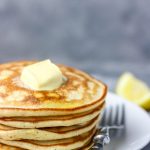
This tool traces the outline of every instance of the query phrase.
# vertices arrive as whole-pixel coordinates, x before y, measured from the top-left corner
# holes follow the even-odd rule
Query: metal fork
[[[109,144],[110,140],[110,138],[114,137],[112,138],[118,137],[124,134],[125,132],[125,107],[124,103],[119,103],[114,105],[106,107],[104,111],[103,116],[101,120],[101,122],[96,135],[95,136],[93,140],[94,144],[92,148],[92,150],[103,150],[104,145]]]

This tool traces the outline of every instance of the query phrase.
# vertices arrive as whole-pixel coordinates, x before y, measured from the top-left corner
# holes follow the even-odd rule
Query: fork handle
[[[101,128],[99,131],[101,132],[97,133],[97,134],[94,138],[93,143],[94,141],[94,144],[92,148],[92,150],[103,150],[105,144],[108,144],[110,141],[109,133],[109,129],[107,128]]]
[[[98,150],[103,150],[103,148],[104,148],[102,144],[101,145],[100,143],[99,148]]]
[[[103,150],[104,146],[102,145],[103,144],[98,143],[94,144],[94,145],[91,150]]]
[[[105,147],[101,144],[99,144],[99,149],[97,150],[103,150],[104,148]]]

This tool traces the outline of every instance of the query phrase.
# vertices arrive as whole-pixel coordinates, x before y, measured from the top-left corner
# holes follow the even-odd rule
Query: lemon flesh
[[[150,109],[150,90],[148,86],[142,81],[136,78],[133,74],[129,73],[124,73],[119,79],[117,83],[116,89],[116,93],[122,97],[135,103],[146,109]]]

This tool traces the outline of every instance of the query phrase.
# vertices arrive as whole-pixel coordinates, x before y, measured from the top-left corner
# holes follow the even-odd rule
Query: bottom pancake
[[[32,150],[70,150],[77,149],[84,146],[87,142],[91,140],[96,131],[96,128],[93,129],[89,132],[86,133],[79,136],[78,136],[71,138],[58,140],[48,141],[39,141],[29,140],[13,141],[8,141],[0,139],[0,142],[7,145],[14,146],[21,148]]]

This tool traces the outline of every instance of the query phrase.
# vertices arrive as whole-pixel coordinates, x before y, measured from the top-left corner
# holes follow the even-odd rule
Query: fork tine
[[[119,117],[119,106],[121,105],[116,105],[116,106],[115,110],[116,108],[115,113],[114,125],[119,125],[120,124]]]
[[[112,115],[113,111],[113,107],[111,106],[106,110],[108,110],[108,114],[107,118],[108,116],[107,120],[106,125],[111,126],[113,122],[112,117],[113,119],[113,113]]]
[[[125,125],[125,105],[123,103],[122,105],[121,117],[121,121],[120,125],[126,126]]]
[[[106,107],[102,115],[102,117],[100,123],[100,124],[102,127],[106,125],[106,114],[107,112]]]

